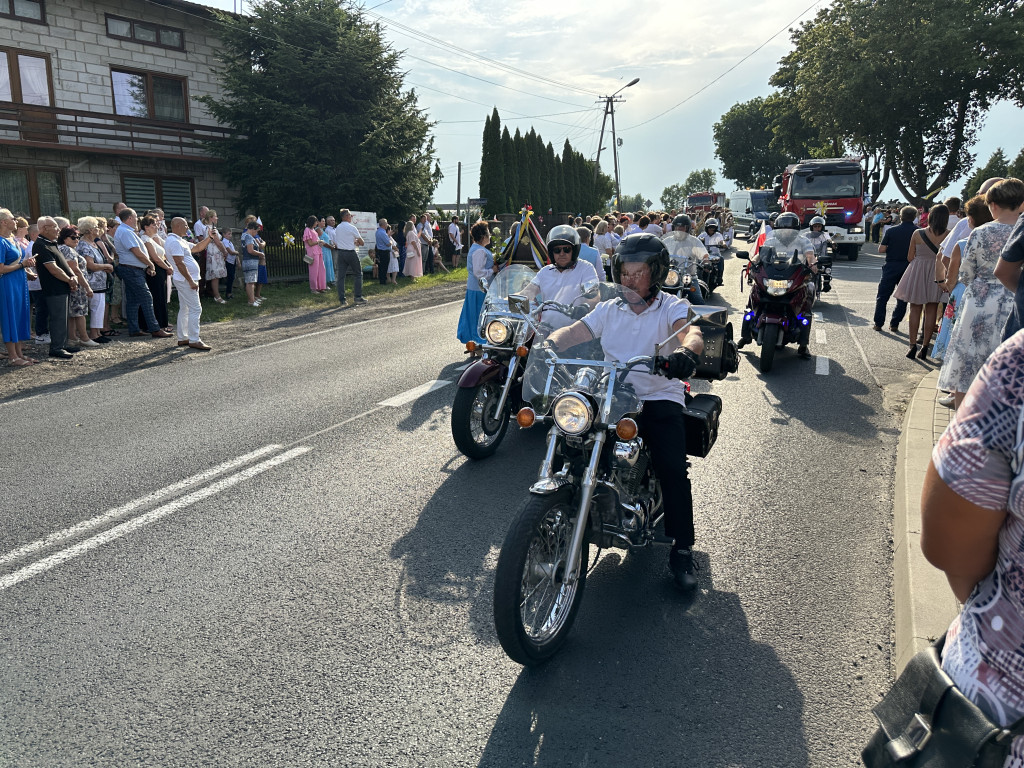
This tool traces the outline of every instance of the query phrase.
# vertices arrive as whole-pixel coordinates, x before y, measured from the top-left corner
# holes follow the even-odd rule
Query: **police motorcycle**
[[[672,231],[660,237],[669,253],[671,261],[668,274],[661,289],[667,293],[687,299],[691,304],[700,305],[705,303],[705,297],[709,292],[707,283],[699,277],[704,262],[708,260],[708,254],[702,243],[688,232],[689,216],[681,215],[674,218]],[[687,230],[677,229],[676,222],[686,218]]]
[[[751,296],[744,317],[739,348],[754,340],[761,348],[759,366],[761,373],[768,373],[772,368],[776,351],[789,343],[798,343],[800,356],[809,357],[807,346],[812,318],[805,308],[808,288],[806,281],[813,273],[804,260],[807,252],[813,250],[810,241],[798,233],[799,222],[795,214],[785,213],[778,218],[775,229],[748,264],[741,275],[741,291],[745,283],[751,285]]]
[[[831,291],[833,259],[832,253],[829,249],[832,240],[825,228],[825,219],[820,216],[814,216],[809,223],[809,230],[801,233],[809,240],[814,248],[818,270],[815,276],[816,297],[820,298],[821,294]],[[820,229],[814,228],[820,225]]]
[[[657,531],[664,516],[661,486],[653,471],[649,449],[640,436],[636,417],[644,407],[629,379],[632,371],[665,374],[667,356],[677,350],[688,326],[700,325],[706,343],[693,377],[718,381],[737,369],[738,359],[725,308],[696,305],[686,326],[625,362],[608,361],[592,341],[561,349],[539,331],[528,359],[522,389],[526,406],[516,415],[520,428],[546,427],[547,446],[537,479],[511,525],[499,554],[494,587],[494,617],[497,636],[508,657],[527,667],[543,663],[558,651],[570,632],[581,602],[591,560],[591,545],[635,551],[659,543],[672,543]],[[691,456],[707,457],[717,438],[722,399],[712,395],[686,395],[686,451]],[[626,312],[647,303],[627,287],[603,283],[572,303],[587,310],[599,301],[614,302]],[[526,318],[530,307],[525,297],[509,297],[509,306]]]
[[[705,299],[718,287],[724,283],[724,262],[719,246],[704,243],[710,258],[702,263],[700,277],[706,284],[708,289],[705,295]],[[705,234],[709,228],[714,228],[718,232],[719,222],[717,218],[712,217],[705,220],[704,225]]]
[[[510,265],[498,272],[485,287],[486,291],[478,334],[485,341],[481,346],[472,341],[467,344],[468,351],[481,354],[461,375],[452,408],[451,429],[454,441],[461,453],[472,459],[481,459],[493,455],[504,438],[511,415],[521,408],[521,384],[527,350],[532,340],[533,330],[529,323],[508,307],[508,297],[522,292],[534,278],[536,272],[523,265]]]

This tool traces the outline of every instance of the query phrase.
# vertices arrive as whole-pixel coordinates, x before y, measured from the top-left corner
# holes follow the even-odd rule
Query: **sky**
[[[603,111],[599,97],[612,94],[638,76],[640,82],[619,94],[626,100],[615,107],[622,195],[641,193],[656,204],[664,187],[682,182],[691,171],[710,167],[719,176],[718,191],[731,191],[736,184],[723,178],[715,153],[711,127],[733,104],[771,93],[767,80],[791,46],[788,29],[811,17],[828,2],[805,0],[739,0],[710,7],[690,0],[652,0],[638,7],[612,0],[367,0],[362,7],[384,25],[386,37],[403,56],[407,85],[415,89],[421,106],[433,122],[436,152],[444,177],[433,197],[435,203],[455,203],[460,161],[462,165],[461,200],[478,196],[482,133],[485,119],[497,107],[504,126],[527,133],[531,126],[560,152],[565,138],[588,159],[596,157]],[[974,149],[979,166],[999,147],[1012,159],[1024,145],[1024,111],[1006,102],[992,108]],[[607,125],[601,157],[601,169],[613,176],[610,129]],[[240,0],[207,0],[206,5],[236,11]],[[881,194],[886,199],[900,196],[892,182]],[[956,179],[947,192],[958,195],[964,182]]]

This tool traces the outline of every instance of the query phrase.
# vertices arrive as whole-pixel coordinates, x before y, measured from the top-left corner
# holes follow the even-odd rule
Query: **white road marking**
[[[829,375],[829,358],[822,355],[816,355],[816,362],[815,373],[818,375]]]
[[[819,344],[826,344],[826,332],[821,329],[816,329],[816,342]]]
[[[832,269],[839,268],[850,269],[873,270],[880,270],[883,268],[879,266],[858,265],[834,264]]]
[[[253,466],[202,489],[150,511],[12,573],[0,578],[0,592],[21,582],[50,570],[71,559],[151,524],[171,514],[212,496],[241,482],[313,450],[310,446],[296,448]]]
[[[44,538],[25,545],[0,556],[0,565],[26,557],[63,541],[77,536],[122,517],[137,509],[162,501],[189,487],[203,483],[223,473],[234,469],[266,455],[282,449],[281,445],[271,444],[250,453],[222,463],[208,470],[180,481],[68,528],[54,533]]]
[[[392,407],[399,407],[415,400],[425,395],[454,383],[450,380],[433,380],[424,384],[406,391],[386,400],[379,402],[378,405]]]
[[[814,321],[819,322],[823,322],[823,316],[821,312],[815,312],[814,311],[813,316]]]
[[[875,373],[869,362],[865,352],[857,337],[849,318],[849,314],[845,307],[841,307],[850,335],[859,351],[863,362],[868,370],[875,384],[881,389],[882,385]]]

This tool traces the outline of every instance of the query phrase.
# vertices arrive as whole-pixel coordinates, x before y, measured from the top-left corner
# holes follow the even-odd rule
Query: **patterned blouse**
[[[956,416],[933,451],[933,461],[941,478],[959,496],[980,507],[1007,514],[998,538],[998,554],[995,569],[976,586],[960,613],[948,630],[942,665],[961,690],[991,718],[1006,727],[1024,716],[1024,332],[1020,332],[999,347],[982,367]],[[1024,738],[1016,738],[1007,768],[1024,768]]]

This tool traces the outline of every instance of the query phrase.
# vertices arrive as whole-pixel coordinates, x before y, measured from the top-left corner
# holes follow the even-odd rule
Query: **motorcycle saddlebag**
[[[686,453],[691,456],[706,457],[710,451],[717,439],[719,420],[722,409],[722,399],[716,395],[706,394],[699,394],[688,398],[688,403],[684,407],[684,418],[686,426]]]
[[[731,323],[723,327],[716,327],[699,323],[704,339],[704,349],[700,357],[700,362],[693,376],[695,378],[715,381],[725,379],[729,374],[734,373],[738,370],[738,351],[733,340],[733,329]]]

